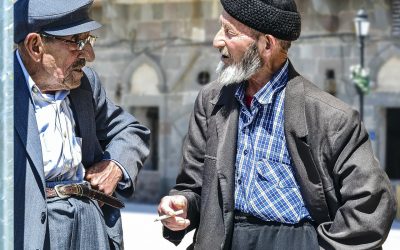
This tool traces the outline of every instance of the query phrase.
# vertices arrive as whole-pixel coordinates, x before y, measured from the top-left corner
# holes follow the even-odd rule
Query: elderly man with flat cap
[[[93,69],[85,66],[86,62],[92,62],[95,57],[93,47],[96,37],[89,33],[102,25],[89,18],[88,12],[94,0],[17,0],[14,4],[14,41],[17,45],[14,60],[14,191],[14,249],[123,249],[120,209],[124,204],[114,196],[114,191],[127,198],[133,194],[138,172],[149,152],[148,145],[150,132],[133,117],[114,104],[107,98],[98,76]]]
[[[183,149],[182,169],[170,194],[162,199],[158,208],[159,213],[173,216],[164,220],[164,237],[177,245],[192,228],[196,230],[192,247],[205,250],[216,249],[254,250],[267,249],[380,249],[388,234],[396,211],[394,198],[388,178],[374,156],[369,138],[357,112],[341,101],[322,91],[296,72],[288,57],[288,50],[292,42],[300,36],[301,20],[294,0],[275,1],[271,0],[221,0],[223,11],[220,17],[221,28],[215,36],[213,44],[221,53],[221,60],[217,68],[218,79],[201,90],[195,103]],[[183,209],[183,214],[174,216],[175,211]]]

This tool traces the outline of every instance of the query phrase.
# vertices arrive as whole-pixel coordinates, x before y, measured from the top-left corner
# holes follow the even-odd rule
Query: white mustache
[[[247,80],[259,70],[262,66],[262,60],[259,55],[256,45],[252,44],[248,49],[239,62],[231,64],[226,65],[223,61],[220,61],[217,67],[216,72],[218,75],[217,83],[218,82],[223,85],[236,83],[240,83]],[[223,49],[220,49],[221,54],[226,54],[227,51]]]

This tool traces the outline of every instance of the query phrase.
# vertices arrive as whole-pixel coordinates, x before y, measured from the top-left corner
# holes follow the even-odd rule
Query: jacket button
[[[46,214],[47,213],[43,212],[41,214],[41,223],[44,224],[46,220]]]

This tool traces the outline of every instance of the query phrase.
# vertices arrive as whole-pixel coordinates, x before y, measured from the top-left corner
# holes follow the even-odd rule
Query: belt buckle
[[[72,195],[67,195],[63,194],[61,190],[59,189],[64,186],[66,185],[61,184],[57,184],[59,185],[54,186],[54,189],[59,197],[63,199],[66,198],[68,198]]]
[[[91,189],[91,185],[88,181],[84,181],[80,184],[83,185],[89,188],[90,189]]]

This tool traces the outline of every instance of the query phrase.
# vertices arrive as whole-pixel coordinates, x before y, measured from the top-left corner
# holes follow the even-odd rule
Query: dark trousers
[[[233,235],[231,247],[232,250],[289,250],[293,249],[298,250],[318,250],[319,247],[316,230],[312,224],[308,222],[304,222],[294,225],[285,224],[273,222],[266,222],[254,217],[247,218],[242,216],[238,218],[235,215],[235,219]]]

